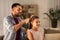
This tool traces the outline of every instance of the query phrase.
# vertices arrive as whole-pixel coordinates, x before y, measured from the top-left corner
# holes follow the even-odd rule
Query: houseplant
[[[55,9],[51,8],[49,9],[49,13],[43,13],[46,14],[48,16],[51,21],[51,24],[52,28],[56,28],[57,26],[57,21],[59,20],[60,22],[60,9],[53,10]]]

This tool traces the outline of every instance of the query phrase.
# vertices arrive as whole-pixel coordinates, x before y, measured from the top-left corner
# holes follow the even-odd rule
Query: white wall
[[[2,29],[2,25],[3,15],[3,0],[0,0],[0,29]]]
[[[37,4],[38,6],[38,13],[40,18],[41,24],[41,26],[45,26],[49,26],[49,20],[45,25],[45,21],[47,20],[43,19],[44,17],[43,13],[47,12],[48,10],[49,3],[48,5],[49,0],[17,0],[19,1],[13,0],[13,2],[19,2],[21,4]],[[46,25],[46,24],[47,24],[48,25]]]
[[[2,22],[1,22],[5,16],[9,15],[11,12],[11,5],[16,2],[20,3],[21,4],[37,4],[38,6],[38,13],[40,18],[41,24],[41,26],[46,27],[50,27],[51,26],[49,18],[45,15],[42,13],[48,12],[48,9],[52,7],[53,8],[57,7],[56,6],[57,4],[60,9],[59,1],[60,3],[60,0],[0,0],[0,6],[1,4],[0,9],[1,9],[0,12],[1,16],[0,14],[1,21],[0,19],[0,26],[1,24],[0,29],[2,26]]]

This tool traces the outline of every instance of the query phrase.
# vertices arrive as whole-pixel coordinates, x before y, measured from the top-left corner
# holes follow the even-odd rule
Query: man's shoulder
[[[10,15],[9,15],[5,17],[3,18],[5,19],[10,19],[14,18]]]

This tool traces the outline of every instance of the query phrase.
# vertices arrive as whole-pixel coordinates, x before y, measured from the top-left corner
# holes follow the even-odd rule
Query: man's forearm
[[[15,31],[19,31],[17,30],[20,29],[25,22],[26,21],[22,21],[17,24],[15,25],[14,26]]]

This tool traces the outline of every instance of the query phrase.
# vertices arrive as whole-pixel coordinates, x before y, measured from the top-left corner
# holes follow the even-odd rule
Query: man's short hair
[[[13,3],[11,8],[13,8],[17,6],[21,6],[22,8],[22,5],[18,3]]]

